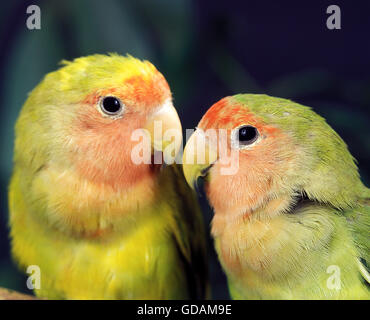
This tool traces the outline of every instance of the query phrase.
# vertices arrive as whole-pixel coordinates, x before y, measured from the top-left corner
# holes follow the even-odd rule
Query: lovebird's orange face
[[[215,104],[208,110],[199,123],[195,132],[188,141],[184,153],[184,172],[189,184],[193,184],[199,176],[206,174],[205,189],[211,205],[219,215],[225,214],[238,216],[243,214],[247,211],[252,212],[264,203],[270,202],[272,206],[285,206],[286,204],[279,201],[271,203],[271,199],[276,198],[276,194],[281,188],[281,182],[286,173],[290,169],[294,156],[291,139],[275,126],[268,124],[245,106],[229,98],[224,98]],[[205,140],[204,156],[196,147],[198,138]],[[187,163],[193,159],[195,164]]]
[[[64,131],[69,151],[70,161],[79,175],[93,183],[109,185],[115,188],[126,188],[155,174],[160,166],[147,163],[135,163],[132,152],[144,138],[134,138],[133,133],[145,129],[151,145],[151,157],[154,152],[153,144],[160,138],[154,138],[153,127],[155,122],[159,123],[163,132],[169,129],[177,130],[181,136],[181,125],[177,114],[172,104],[172,96],[168,85],[163,75],[159,72],[148,62],[142,62],[135,59],[132,63],[125,61],[123,65],[112,66],[112,79],[109,78],[109,70],[104,70],[105,81],[94,81],[95,73],[86,74],[86,78],[91,78],[91,82],[86,89],[85,95],[79,95],[79,101],[73,104],[74,115],[70,119],[69,124]],[[121,73],[115,70],[121,68]],[[177,151],[180,146],[176,146]]]

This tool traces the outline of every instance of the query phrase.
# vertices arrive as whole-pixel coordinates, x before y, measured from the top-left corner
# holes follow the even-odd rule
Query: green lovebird
[[[12,254],[19,266],[26,271],[28,266],[38,266],[40,271],[40,287],[35,288],[36,296],[54,299],[177,299],[204,298],[207,286],[207,267],[202,217],[195,196],[187,185],[179,165],[173,164],[164,168],[150,161],[153,155],[162,153],[164,157],[179,151],[182,143],[181,138],[174,141],[171,148],[164,136],[156,134],[155,125],[159,125],[163,133],[172,130],[182,137],[181,124],[172,102],[172,96],[165,78],[150,62],[113,54],[82,57],[66,63],[59,70],[49,73],[30,94],[17,120],[13,175],[10,183],[9,198]],[[141,151],[148,155],[149,161],[137,161],[135,151],[144,138],[149,137],[147,152]],[[134,139],[133,133],[145,134]]]
[[[231,296],[235,299],[370,299],[368,270],[369,262],[370,190],[362,184],[354,159],[342,139],[322,118],[309,108],[285,99],[271,97],[266,95],[240,94],[222,99],[211,107],[202,118],[195,131],[188,141],[184,151],[183,168],[188,183],[193,186],[201,175],[205,178],[205,191],[214,212],[211,229],[219,259],[227,276]]]

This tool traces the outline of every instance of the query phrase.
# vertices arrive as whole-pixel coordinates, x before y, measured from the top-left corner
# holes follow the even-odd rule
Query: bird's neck
[[[221,261],[225,268],[235,274],[243,274],[246,269],[257,268],[261,268],[260,264],[270,252],[272,257],[276,252],[274,250],[274,239],[277,239],[280,232],[284,227],[285,222],[283,216],[290,206],[291,196],[281,197],[276,199],[272,199],[266,202],[261,207],[252,209],[248,207],[243,210],[239,210],[236,212],[216,212],[212,221],[212,226],[211,231],[216,243],[216,247]]]
[[[134,221],[140,218],[140,212],[142,212],[156,200],[156,178],[149,175],[128,188],[116,188],[111,185],[102,183],[97,183],[81,177],[79,174],[71,170],[65,170],[55,167],[48,167],[39,173],[32,186],[35,197],[39,196],[47,201],[46,208],[47,220],[53,224],[60,226],[60,229],[79,237],[98,238],[123,228],[127,221]]]
[[[239,208],[234,208],[234,210],[226,212],[219,211],[215,211],[214,217],[212,221],[212,232],[213,236],[217,237],[222,235],[228,227],[235,228],[235,230],[244,225],[254,223],[254,222],[261,223],[268,221],[281,214],[288,211],[291,206],[292,200],[292,195],[281,195],[280,197],[272,199],[267,199],[258,208],[247,206],[249,205]]]

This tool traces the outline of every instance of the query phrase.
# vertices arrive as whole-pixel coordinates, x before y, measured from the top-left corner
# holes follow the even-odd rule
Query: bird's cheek
[[[113,120],[109,122],[101,122],[97,121],[86,126],[86,120],[83,127],[79,126],[76,130],[73,141],[75,145],[71,154],[72,162],[79,174],[90,181],[97,183],[102,183],[117,186],[129,186],[135,183],[139,179],[143,178],[148,173],[145,164],[137,164],[132,161],[132,151],[139,142],[132,140],[132,135],[138,127],[142,126],[143,119],[139,119],[139,116],[126,115],[126,119]]]
[[[212,169],[208,178],[209,179],[206,191],[209,200],[216,213],[231,215],[236,215],[248,212],[260,207],[270,190],[271,184],[271,180],[269,176],[264,174],[262,169],[256,168],[250,163],[241,160],[237,173],[232,175],[226,175],[221,173],[222,166],[217,163]]]

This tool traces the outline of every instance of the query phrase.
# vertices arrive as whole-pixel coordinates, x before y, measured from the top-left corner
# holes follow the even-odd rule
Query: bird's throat
[[[93,182],[81,177],[78,173],[71,171],[61,171],[57,168],[49,167],[39,174],[32,185],[32,191],[35,197],[40,197],[45,200],[48,210],[44,210],[47,217],[47,221],[61,230],[79,237],[95,238],[105,236],[110,233],[120,229],[128,220],[135,220],[146,207],[151,205],[155,198],[155,189],[156,181],[150,174],[129,188],[116,188],[108,184],[98,183]]]

